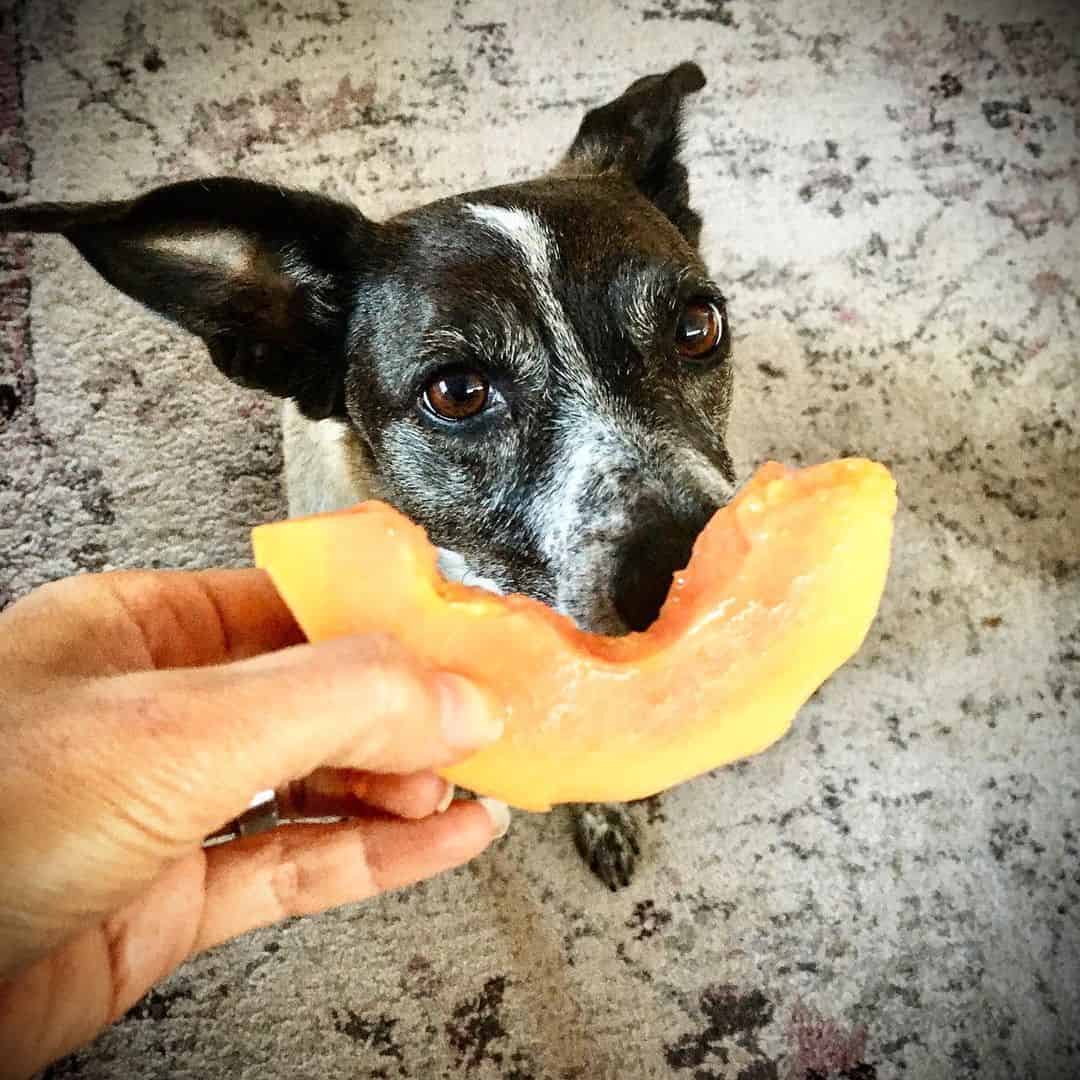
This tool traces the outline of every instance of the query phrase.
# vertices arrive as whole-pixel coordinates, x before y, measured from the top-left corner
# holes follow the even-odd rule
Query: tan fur
[[[294,404],[288,402],[283,406],[282,419],[285,482],[290,516],[294,517],[346,508],[365,499],[379,497],[378,485],[373,478],[367,449],[353,430],[345,423],[333,420],[311,421],[302,416]]]

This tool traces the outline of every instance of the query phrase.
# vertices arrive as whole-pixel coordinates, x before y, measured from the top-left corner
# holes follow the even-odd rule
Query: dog
[[[619,98],[587,112],[566,155],[541,178],[440,200],[377,224],[341,201],[235,177],[173,183],[127,201],[17,205],[0,209],[0,229],[65,235],[107,282],[203,339],[215,366],[233,381],[281,397],[286,491],[291,516],[339,509],[368,498],[382,498],[422,525],[440,549],[440,564],[447,577],[543,600],[589,631],[612,634],[643,630],[652,622],[704,523],[734,492],[735,474],[724,439],[733,390],[727,303],[698,252],[702,218],[690,207],[687,170],[681,158],[683,102],[706,84],[701,68],[690,62],[634,82]],[[624,804],[572,806],[576,845],[591,868],[612,890],[629,882],[640,852],[638,824]]]

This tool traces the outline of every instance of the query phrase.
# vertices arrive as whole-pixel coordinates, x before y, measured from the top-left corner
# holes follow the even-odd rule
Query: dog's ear
[[[295,400],[302,413],[313,419],[344,415],[343,391],[348,304],[355,274],[372,255],[377,229],[356,210],[323,197],[241,179],[219,178],[168,185],[129,201],[91,204],[46,204],[0,208],[0,231],[54,232],[64,235],[105,279],[140,302],[203,338],[217,367],[234,381]]]
[[[686,61],[665,74],[652,75],[637,80],[616,100],[588,112],[568,153],[556,173],[567,174],[621,172],[629,178],[643,194],[668,216],[693,245],[697,246],[702,220],[690,207],[686,168],[679,159],[681,144],[681,114],[684,97],[703,88],[706,81],[700,66]]]

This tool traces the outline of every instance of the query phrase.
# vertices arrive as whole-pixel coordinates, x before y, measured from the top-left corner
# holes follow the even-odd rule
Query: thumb
[[[504,724],[489,693],[460,676],[425,668],[391,637],[369,635],[312,645],[301,645],[241,662],[209,667],[129,674],[91,683],[100,725],[96,745],[98,783],[110,776],[121,779],[129,814],[139,806],[146,827],[182,842],[198,840],[246,808],[253,792],[301,778],[323,765],[377,772],[408,773],[450,764],[500,737]]]

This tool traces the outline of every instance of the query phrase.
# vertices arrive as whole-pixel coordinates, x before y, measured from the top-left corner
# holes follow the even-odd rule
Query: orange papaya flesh
[[[373,631],[390,632],[430,666],[463,674],[490,689],[505,707],[506,731],[498,742],[443,772],[444,777],[476,793],[496,797],[522,810],[543,811],[560,802],[627,801],[649,796],[720,766],[760,752],[782,736],[807,698],[860,647],[877,610],[888,570],[896,498],[894,482],[884,466],[861,459],[844,459],[795,471],[769,462],[714,516],[696,542],[688,567],[677,575],[657,620],[647,631],[616,637],[588,634],[539,601],[518,595],[502,596],[443,580],[436,567],[437,553],[422,529],[385,504],[368,501],[350,510],[256,527],[252,535],[257,565],[265,569],[308,637],[314,641]]]

